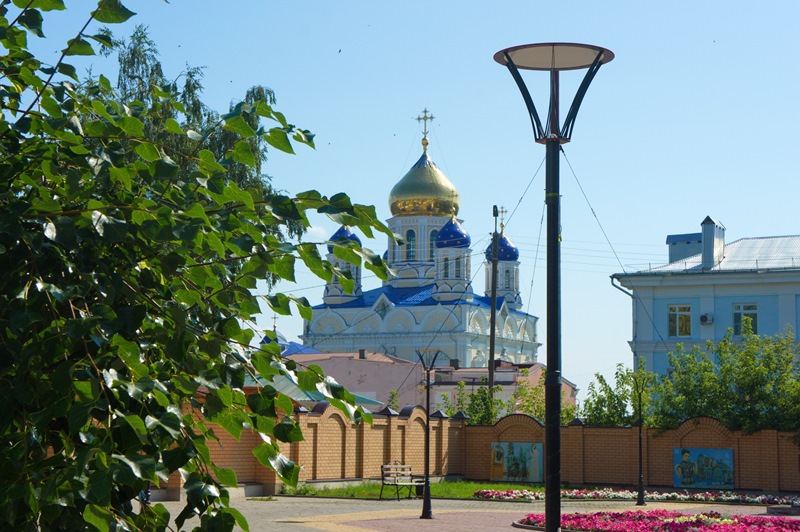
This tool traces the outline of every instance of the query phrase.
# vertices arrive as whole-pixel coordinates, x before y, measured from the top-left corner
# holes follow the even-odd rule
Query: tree
[[[509,412],[515,412],[529,415],[541,421],[545,419],[545,373],[543,373],[536,385],[532,385],[528,379],[524,380],[518,384],[512,397],[509,402]],[[576,406],[569,403],[564,400],[564,393],[562,389],[561,411],[560,416],[561,424],[565,425],[574,420],[577,414]],[[528,370],[524,369],[522,375],[528,376]]]
[[[640,359],[635,370],[626,367],[622,364],[617,364],[614,376],[614,387],[599,373],[595,374],[595,381],[590,383],[587,398],[582,404],[580,414],[586,425],[610,427],[631,426],[639,421],[639,411],[638,407],[639,391],[642,395],[643,420],[647,425],[647,415],[652,386],[655,382],[655,375],[645,369],[644,360]]]
[[[475,425],[487,425],[496,423],[498,419],[508,411],[509,403],[499,398],[499,395],[503,388],[499,385],[495,385],[492,389],[491,394],[488,385],[488,379],[483,376],[481,384],[475,391],[466,395],[466,413],[469,417],[468,424]]]
[[[460,412],[466,413],[468,409],[468,396],[466,392],[466,385],[464,381],[458,381],[454,401],[451,400],[451,395],[447,392],[443,392],[440,394],[442,409],[447,416],[451,417]]]
[[[791,331],[770,337],[754,335],[747,319],[743,319],[742,339],[735,339],[731,329],[719,343],[708,342],[705,351],[696,346],[687,353],[680,344],[675,352],[668,354],[669,370],[655,386],[651,407],[652,424],[665,428],[675,427],[687,419],[702,416],[709,416],[717,419],[730,429],[751,432],[763,429],[772,429],[794,431],[800,429],[800,348]]]
[[[389,393],[387,407],[393,410],[397,411],[399,408],[399,390],[390,390]]]
[[[257,431],[265,441],[254,450],[256,457],[289,484],[296,482],[300,468],[280,453],[280,442],[298,441],[303,436],[291,418],[292,402],[269,384],[275,375],[287,375],[305,389],[323,390],[331,402],[357,421],[370,417],[354,404],[354,397],[314,366],[303,369],[281,359],[274,342],[251,353],[252,331],[240,325],[262,310],[252,288],[273,276],[291,281],[298,258],[325,280],[344,273],[322,259],[316,243],[293,244],[278,238],[294,224],[307,228],[315,211],[372,236],[374,229],[392,235],[377,219],[373,208],[352,203],[344,193],[326,197],[312,190],[295,196],[264,195],[260,186],[229,178],[237,164],[256,170],[258,157],[253,141],[293,154],[293,143],[313,147],[313,135],[292,125],[264,99],[238,103],[229,113],[191,129],[171,116],[172,109],[184,113],[174,91],[155,86],[151,100],[147,89],[133,100],[121,97],[104,76],[80,82],[67,57],[94,53],[92,43],[111,46],[108,33],[85,34],[86,25],[66,46],[56,65],[45,65],[28,50],[28,37],[43,37],[43,13],[64,7],[62,0],[13,0],[0,3],[0,42],[8,53],[0,58],[0,256],[6,266],[0,270],[0,498],[0,520],[6,529],[166,529],[171,519],[163,505],[135,506],[139,491],[180,471],[187,494],[186,508],[174,519],[179,529],[189,516],[200,515],[202,529],[249,529],[242,515],[230,506],[226,486],[238,485],[234,472],[211,463],[208,449],[222,429],[239,438],[243,431]],[[379,256],[352,243],[335,242],[334,254],[385,277],[385,265]],[[119,0],[100,0],[90,19],[112,25],[134,16]],[[285,315],[294,308],[307,320],[312,312],[306,300],[274,292],[267,301],[272,311]],[[256,393],[244,395],[246,378],[261,385]],[[226,147],[214,144],[223,136],[231,138]]]

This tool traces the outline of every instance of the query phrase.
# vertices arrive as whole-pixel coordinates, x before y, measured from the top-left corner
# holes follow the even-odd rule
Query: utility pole
[[[499,236],[497,230],[498,207],[493,205],[494,231],[492,236],[491,259],[491,292],[490,303],[491,307],[490,320],[490,337],[489,354],[488,383],[490,406],[493,405],[493,390],[495,379],[495,355],[496,321],[497,289],[498,253],[498,244]]]

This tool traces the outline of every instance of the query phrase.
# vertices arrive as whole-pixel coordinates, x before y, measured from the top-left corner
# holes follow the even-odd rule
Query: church
[[[459,211],[459,196],[456,188],[428,155],[427,121],[432,119],[425,110],[419,120],[424,121],[421,157],[395,185],[389,195],[390,217],[386,225],[396,234],[403,237],[401,245],[389,239],[384,258],[394,273],[378,289],[362,290],[361,269],[334,256],[329,245],[327,258],[338,267],[350,271],[355,282],[353,293],[346,293],[336,278],[326,284],[322,304],[313,307],[313,318],[305,323],[301,339],[304,346],[324,352],[356,352],[360,350],[379,352],[414,362],[418,360],[417,351],[441,351],[436,364],[457,367],[486,367],[489,362],[491,306],[491,245],[482,253],[476,255],[484,267],[487,288],[484,295],[474,293],[471,282],[473,257],[470,236],[457,216]],[[538,318],[523,311],[519,285],[519,249],[501,232],[499,238],[496,298],[495,359],[520,364],[536,363],[538,346],[536,330]],[[348,226],[342,226],[329,240],[334,241],[345,238],[361,243],[359,237]]]

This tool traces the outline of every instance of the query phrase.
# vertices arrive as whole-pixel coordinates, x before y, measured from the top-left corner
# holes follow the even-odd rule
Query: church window
[[[416,233],[412,230],[408,230],[406,233],[406,260],[411,261],[416,259]]]
[[[505,269],[504,274],[504,287],[506,290],[511,289],[511,278],[510,271]]]
[[[438,230],[434,230],[430,232],[429,251],[429,260],[435,260],[436,238],[438,234]]]
[[[671,337],[691,337],[691,306],[687,305],[668,305],[668,335]]]
[[[457,257],[456,256],[455,261],[454,270],[455,268],[454,277],[457,279],[461,279],[462,275],[461,258],[462,257]]]
[[[449,258],[445,257],[443,260],[443,278],[447,280],[450,276],[450,271]]]

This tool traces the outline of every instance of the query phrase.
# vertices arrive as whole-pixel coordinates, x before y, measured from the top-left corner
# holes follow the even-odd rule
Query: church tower
[[[347,293],[344,289],[338,277],[334,275],[330,282],[326,283],[323,301],[326,305],[340,304],[356,300],[362,295],[361,276],[361,268],[355,265],[336,257],[333,252],[334,246],[330,243],[327,247],[328,251],[327,260],[339,269],[350,272],[354,283],[354,287],[351,293]],[[357,235],[347,226],[342,225],[329,239],[331,243],[344,239],[355,242],[360,246],[361,242]]]
[[[471,277],[470,249],[471,239],[457,219],[454,217],[441,228],[436,237],[436,288],[432,297],[437,301],[448,301],[459,299],[466,301],[472,301],[473,297],[470,281]]]
[[[395,270],[396,275],[387,282],[391,287],[402,288],[418,287],[434,282],[436,278],[436,240],[439,230],[457,214],[459,209],[459,195],[453,184],[431,159],[428,153],[427,122],[434,119],[426,110],[416,119],[423,122],[422,156],[391,190],[389,197],[389,205],[392,216],[387,222],[388,227],[403,238],[403,244],[389,243],[387,261],[391,268]]]
[[[504,298],[507,306],[513,309],[520,309],[522,305],[519,284],[519,250],[503,232],[503,224],[501,224],[501,232],[498,241],[497,298]],[[491,280],[492,244],[490,243],[485,252],[486,263],[485,270],[486,287],[485,296],[490,297],[492,284]]]

